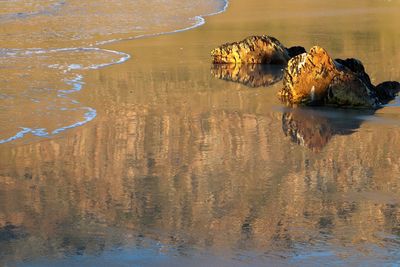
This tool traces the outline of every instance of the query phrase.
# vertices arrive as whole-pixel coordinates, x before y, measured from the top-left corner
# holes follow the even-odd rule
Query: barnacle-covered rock
[[[212,50],[211,54],[213,58],[213,63],[245,63],[268,64],[285,64],[289,61],[290,57],[288,50],[276,39],[272,37],[264,35],[265,36],[251,36],[239,42],[227,43],[220,46]],[[295,49],[293,49],[293,53],[295,53]]]
[[[376,93],[376,88],[372,85],[368,76],[361,62],[355,59],[337,60],[333,60],[323,48],[315,46],[308,53],[304,53],[293,58],[289,61],[284,73],[284,77],[283,81],[284,85],[279,95],[282,100],[290,104],[311,105],[326,105],[344,107],[367,108],[375,109],[379,107],[381,102]]]
[[[327,94],[327,89],[332,80],[338,73],[338,71],[333,61],[323,48],[316,46],[311,49],[309,53],[304,53],[294,57],[289,61],[284,73],[284,77],[283,81],[284,85],[283,89],[279,92],[280,97],[293,104],[318,104],[322,102]]]

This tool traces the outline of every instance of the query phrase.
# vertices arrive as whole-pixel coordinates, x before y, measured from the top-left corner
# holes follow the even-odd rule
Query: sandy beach
[[[204,26],[182,32],[107,44],[100,48],[131,55],[124,63],[97,69],[71,70],[81,75],[83,89],[67,95],[83,105],[96,110],[96,117],[84,125],[66,130],[50,137],[30,136],[0,145],[0,265],[37,266],[138,266],[320,266],[393,264],[400,262],[399,245],[400,216],[399,99],[395,100],[375,114],[363,111],[318,109],[288,109],[276,96],[283,83],[278,82],[268,87],[253,87],[217,78],[213,75],[210,50],[223,43],[241,40],[247,36],[267,34],[277,38],[287,46],[301,45],[308,49],[317,44],[325,48],[333,58],[355,57],[361,60],[374,83],[390,80],[400,80],[399,24],[400,1],[337,1],[325,4],[309,0],[286,3],[279,1],[231,1],[225,13],[207,17]],[[40,125],[57,125],[57,120],[69,120],[61,116],[53,123],[44,117],[38,119]]]

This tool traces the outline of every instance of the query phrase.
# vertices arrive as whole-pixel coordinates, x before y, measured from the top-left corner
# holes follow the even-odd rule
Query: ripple
[[[0,14],[0,24],[11,20],[26,19],[34,16],[45,15],[50,15],[56,13],[65,4],[65,0],[56,1],[42,0],[29,1],[25,0],[13,0],[2,3],[2,11]]]
[[[0,49],[0,59],[3,63],[4,70],[0,75],[0,79],[5,81],[0,98],[1,105],[0,116],[4,122],[0,135],[0,144],[11,142],[25,137],[29,134],[38,137],[50,137],[66,130],[81,126],[91,121],[97,116],[97,112],[94,108],[86,106],[73,98],[73,94],[84,89],[84,76],[88,70],[97,69],[124,62],[130,58],[128,54],[115,51],[97,48],[64,48],[51,50],[35,49],[24,50],[14,49]]]
[[[93,107],[89,107],[73,98],[73,94],[82,90],[85,85],[84,79],[87,71],[122,63],[129,59],[130,55],[122,52],[98,48],[99,45],[114,42],[181,32],[201,26],[205,23],[204,17],[223,13],[228,7],[228,0],[205,0],[197,1],[187,0],[179,1],[171,0],[105,1],[49,0],[27,1],[14,0],[3,3],[5,8],[0,13],[0,22],[4,30],[0,34],[4,47],[0,49],[0,78],[2,85],[0,97],[0,120],[3,122],[0,127],[0,144],[11,142],[31,135],[38,137],[50,137],[69,129],[84,125],[96,117],[98,113]]]

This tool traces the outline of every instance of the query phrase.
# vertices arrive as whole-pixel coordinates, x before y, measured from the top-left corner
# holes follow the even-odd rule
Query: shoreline
[[[311,39],[304,42],[296,41],[297,35],[291,35],[277,27],[266,27],[262,25],[269,19],[264,19],[265,9],[271,4],[261,4],[253,0],[246,3],[238,1],[231,3],[226,1],[223,9],[217,12],[206,15],[202,19],[203,24],[197,24],[186,28],[164,33],[152,34],[139,37],[110,41],[97,47],[81,48],[63,48],[50,50],[46,52],[62,52],[70,49],[87,50],[97,50],[122,56],[119,60],[109,63],[89,66],[81,69],[92,69],[83,76],[85,89],[92,92],[91,88],[97,88],[96,83],[86,82],[96,77],[101,68],[102,75],[112,75],[114,67],[124,72],[138,64],[146,64],[153,68],[160,64],[175,65],[180,62],[202,62],[207,64],[210,62],[209,53],[211,49],[223,43],[240,40],[247,36],[267,34],[277,37],[285,46],[302,45],[307,49],[312,44],[316,43]],[[342,48],[327,44],[323,47],[328,47],[330,52],[336,56],[344,58],[350,56],[358,57],[362,60],[367,69],[377,61],[374,57],[369,57],[372,62],[364,61],[366,53],[362,50],[356,51],[352,48],[349,52]],[[385,71],[376,71],[380,68],[375,68],[371,74],[372,80],[388,80],[392,78],[384,76]],[[395,102],[380,110],[378,114],[386,114],[398,109],[398,97]],[[42,50],[32,49],[26,53],[41,54]],[[395,65],[396,57],[387,59]],[[59,129],[68,129],[74,127],[66,125]],[[244,26],[240,25],[259,25],[256,27]],[[90,95],[82,91],[78,94]],[[40,135],[43,136],[43,131],[39,131]],[[81,125],[80,119],[76,125]],[[354,52],[361,52],[360,56]],[[30,133],[34,133],[36,129],[33,129]],[[15,139],[11,137],[3,140]],[[322,39],[321,44],[327,41]],[[72,66],[73,70],[79,68]],[[47,135],[50,139],[54,136]],[[204,23],[206,17],[208,23]],[[161,50],[167,50],[166,54]],[[55,130],[57,134],[61,131]],[[15,134],[19,136],[20,132]]]
[[[5,58],[12,56],[23,57],[32,55],[37,56],[58,53],[86,53],[98,52],[104,54],[114,54],[121,57],[116,60],[114,59],[110,62],[106,62],[98,64],[93,63],[85,66],[80,64],[72,63],[68,66],[63,66],[61,62],[56,62],[48,67],[52,69],[60,69],[67,75],[68,73],[72,74],[74,71],[95,70],[109,67],[113,65],[123,64],[131,58],[130,53],[126,53],[116,50],[103,48],[101,46],[140,39],[153,38],[159,36],[176,34],[194,29],[200,27],[205,24],[205,18],[217,15],[226,11],[229,4],[229,0],[220,0],[223,4],[222,9],[208,14],[201,14],[188,19],[195,22],[193,25],[179,29],[171,30],[173,31],[148,34],[144,34],[126,38],[120,38],[96,42],[88,46],[74,47],[50,48],[27,48],[23,49],[1,48],[0,51],[5,52]],[[51,130],[44,127],[36,128],[21,126],[17,128],[14,136],[6,136],[0,139],[0,145],[24,138],[25,135],[29,134],[40,137],[52,138],[56,135],[67,130],[85,125],[95,119],[97,115],[97,110],[90,107],[79,107],[83,110],[89,110],[79,120],[69,125],[64,125],[58,128]],[[64,97],[66,93],[72,93],[80,91],[87,85],[83,82],[90,73],[90,72],[84,74],[75,74],[80,80],[65,78],[65,85],[72,85],[72,89],[67,90],[59,89],[59,96]],[[79,102],[71,100],[76,104]]]

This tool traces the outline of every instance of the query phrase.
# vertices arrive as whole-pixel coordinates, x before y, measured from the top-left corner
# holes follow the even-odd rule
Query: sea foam
[[[4,41],[0,50],[0,67],[7,71],[0,73],[0,79],[7,81],[0,95],[0,100],[3,108],[0,112],[1,123],[0,144],[6,143],[29,136],[43,137],[47,138],[73,128],[81,126],[93,120],[98,115],[96,110],[74,99],[73,94],[83,89],[85,85],[84,79],[87,71],[123,63],[132,57],[128,53],[99,48],[99,46],[113,42],[177,33],[199,27],[205,23],[204,17],[219,14],[228,8],[228,1],[212,0],[175,0],[139,0],[135,1],[127,0],[96,1],[92,0],[82,1],[68,0],[15,0],[6,2],[0,16],[0,22],[4,30],[0,35]]]

